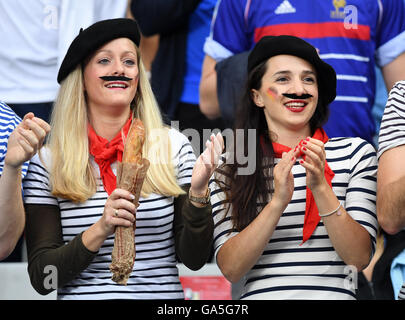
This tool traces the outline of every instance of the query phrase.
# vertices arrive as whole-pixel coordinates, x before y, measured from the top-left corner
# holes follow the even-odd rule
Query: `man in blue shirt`
[[[405,69],[401,66],[405,65],[405,1],[377,0],[368,1],[360,0],[309,0],[305,1],[289,0],[266,1],[262,0],[221,0],[218,4],[210,35],[205,44],[204,50],[206,54],[203,67],[200,89],[200,106],[203,113],[210,118],[215,118],[222,114],[231,114],[226,108],[234,108],[234,106],[218,104],[216,64],[234,55],[250,50],[260,38],[266,35],[288,34],[302,38],[318,48],[321,58],[333,66],[337,74],[337,97],[330,107],[330,119],[324,127],[329,137],[345,136],[350,137],[360,137],[372,143],[375,132],[375,125],[372,113],[376,88],[375,65],[381,67],[386,86],[389,91],[395,82],[405,78]]]

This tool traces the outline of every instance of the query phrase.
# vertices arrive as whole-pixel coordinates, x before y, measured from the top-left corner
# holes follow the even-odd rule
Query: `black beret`
[[[139,47],[140,39],[140,33],[138,25],[134,19],[120,18],[114,19],[104,20],[97,22],[85,29],[81,29],[77,37],[72,42],[65,56],[58,73],[57,81],[60,83],[81,63],[91,54],[106,43],[112,40],[123,37],[131,39]]]
[[[279,36],[266,36],[261,38],[249,55],[248,60],[248,73],[250,73],[256,66],[274,56],[279,55],[291,55],[299,57],[307,61],[313,65],[317,73],[319,93],[323,98],[323,102],[327,104],[331,103],[336,98],[336,74],[334,68],[323,61],[320,57],[316,49],[310,44],[302,39],[293,36],[285,35]]]

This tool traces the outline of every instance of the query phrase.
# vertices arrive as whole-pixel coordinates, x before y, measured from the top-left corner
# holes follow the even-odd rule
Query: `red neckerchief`
[[[97,135],[89,122],[88,127],[89,149],[90,154],[94,156],[95,162],[99,165],[101,178],[105,189],[109,195],[111,194],[116,187],[116,177],[111,168],[111,164],[117,160],[122,162],[122,158],[124,147],[123,137],[126,138],[132,122],[132,117],[130,117],[121,130],[110,142],[106,139]]]
[[[314,231],[318,224],[321,219],[313,196],[311,191],[307,186],[306,191],[306,206],[304,222],[303,231],[303,240],[301,244],[308,240]],[[282,144],[273,142],[272,144],[275,158],[281,158],[283,152],[288,152],[292,149]],[[317,139],[325,143],[328,141],[328,137],[325,131],[321,128],[316,130],[312,138]],[[330,168],[328,164],[325,159],[325,178],[331,187],[331,182],[335,174]],[[271,156],[268,146],[265,142],[264,136],[262,134],[260,137],[260,143],[263,151],[266,156]],[[302,146],[302,142],[301,140],[298,146]],[[305,155],[301,152],[299,156]]]

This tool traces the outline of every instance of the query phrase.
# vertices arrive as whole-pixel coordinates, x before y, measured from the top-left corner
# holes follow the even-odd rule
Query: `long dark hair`
[[[267,70],[267,60],[256,66],[248,75],[244,92],[236,112],[233,134],[234,139],[232,147],[235,152],[242,152],[236,149],[242,148],[245,155],[247,146],[253,142],[248,140],[248,129],[255,129],[255,137],[256,153],[252,155],[247,155],[251,160],[254,155],[256,169],[252,174],[244,175],[238,174],[239,170],[245,166],[235,161],[227,161],[216,170],[215,176],[215,180],[226,196],[226,207],[224,219],[231,206],[232,208],[232,215],[233,229],[236,231],[241,231],[250,224],[261,210],[269,201],[269,197],[273,192],[273,178],[274,156],[272,144],[272,139],[269,134],[270,131],[265,118],[264,108],[259,107],[254,103],[252,95],[252,89],[260,90],[262,83],[262,79]],[[320,84],[318,84],[319,95],[317,108],[314,114],[310,120],[310,126],[312,134],[326,122],[329,114],[328,106],[322,103],[322,97],[320,88]],[[270,157],[264,156],[260,141],[260,136],[263,136],[270,152]],[[242,129],[243,135],[243,145],[237,144],[236,137],[236,133],[238,129]]]

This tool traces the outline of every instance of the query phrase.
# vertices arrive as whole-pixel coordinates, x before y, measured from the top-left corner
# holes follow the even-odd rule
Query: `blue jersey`
[[[10,107],[0,101],[0,177],[2,173],[4,165],[4,161],[7,150],[7,145],[9,136],[21,121],[21,118],[17,115],[14,112]],[[30,162],[25,162],[22,167],[22,177],[24,178],[27,172],[28,164]]]
[[[186,46],[185,67],[183,90],[180,100],[181,102],[193,104],[199,104],[199,84],[200,82],[202,65],[204,57],[203,47],[205,40],[209,35],[212,16],[215,6],[217,0],[202,0],[200,3],[190,16]]]
[[[337,74],[337,95],[335,101],[331,104],[329,121],[324,127],[329,137],[345,136],[350,137],[360,137],[370,142],[375,132],[375,126],[371,110],[373,105],[376,87],[375,65],[382,67],[389,63],[405,51],[405,1],[397,0],[233,0],[220,0],[215,12],[210,36],[204,46],[205,53],[218,61],[237,53],[252,49],[257,41],[263,36],[288,34],[303,38],[318,49],[323,60],[333,66]]]

